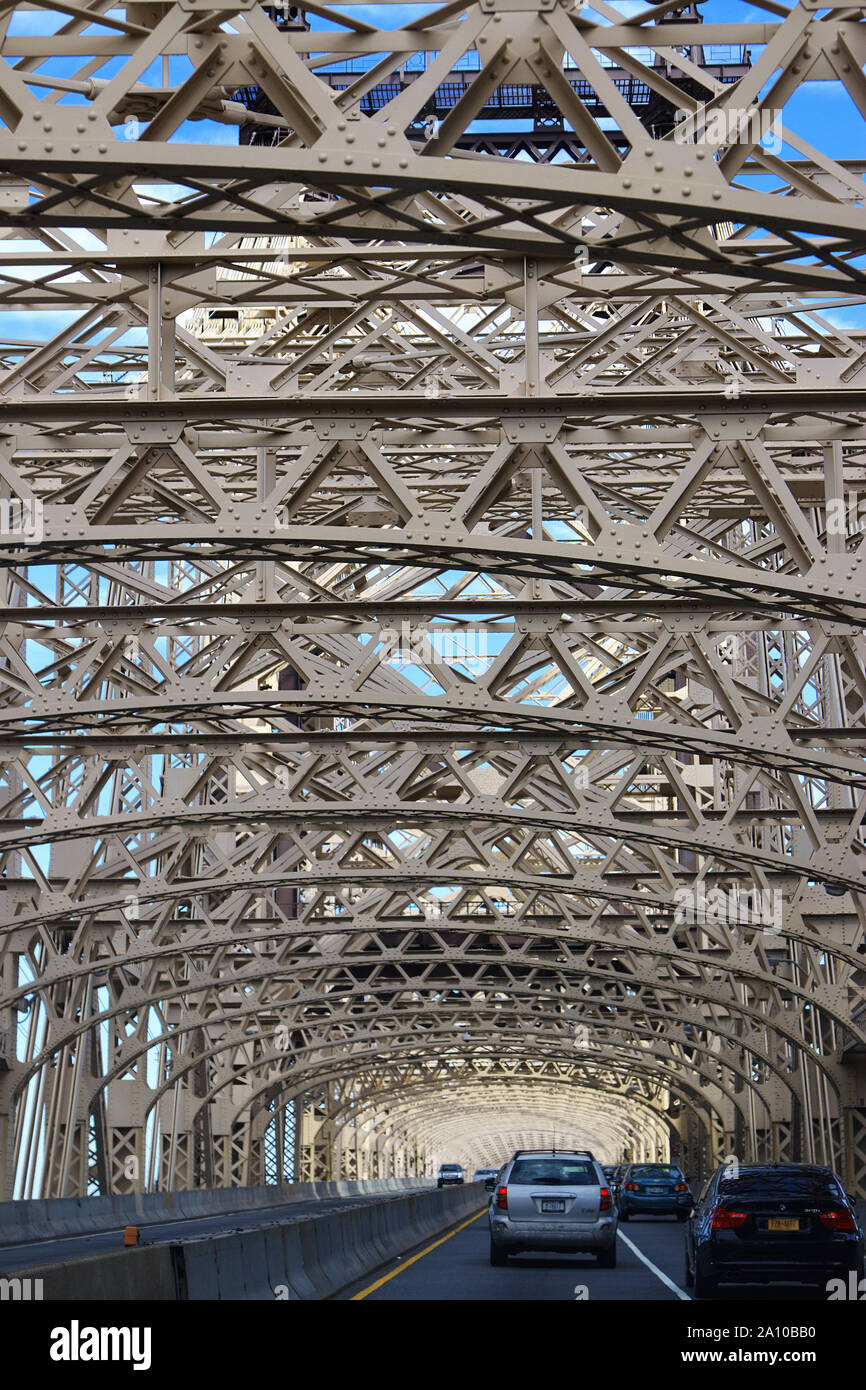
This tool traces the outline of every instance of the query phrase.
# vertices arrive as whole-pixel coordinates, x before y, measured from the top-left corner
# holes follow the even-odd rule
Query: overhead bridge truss
[[[697,1177],[724,1156],[826,1161],[866,1196],[865,625],[866,610],[866,159],[836,158],[834,123],[805,139],[794,108],[803,84],[832,84],[860,132],[866,112],[864,5],[756,1],[726,23],[703,23],[693,4],[659,4],[628,18],[605,0],[475,0],[387,29],[350,6],[289,12],[251,0],[37,3],[0,16],[0,1140],[3,1195],[22,1198],[432,1171],[441,1159],[492,1165],[515,1146],[589,1144],[605,1159],[679,1157]],[[534,130],[488,125],[519,88]]]

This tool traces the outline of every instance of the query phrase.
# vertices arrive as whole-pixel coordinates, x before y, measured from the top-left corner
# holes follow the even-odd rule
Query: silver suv
[[[590,1151],[523,1151],[518,1151],[504,1167],[493,1190],[489,1211],[491,1265],[504,1266],[509,1255],[524,1251],[595,1252],[602,1268],[616,1267],[617,1214],[609,1183]]]
[[[442,1164],[439,1169],[437,1177],[437,1187],[441,1188],[446,1185],[452,1185],[463,1184],[464,1180],[464,1173],[461,1165],[452,1163],[450,1164]]]

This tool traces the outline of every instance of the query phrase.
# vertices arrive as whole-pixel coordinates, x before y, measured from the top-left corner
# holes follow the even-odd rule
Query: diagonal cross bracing
[[[12,8],[0,32],[0,751],[0,1125],[4,1195],[21,1197],[428,1172],[442,1158],[487,1165],[516,1145],[589,1142],[607,1159],[680,1155],[696,1174],[724,1154],[826,1161],[866,1193],[864,926],[866,231],[862,161],[837,156],[834,128],[799,124],[793,100],[803,84],[834,84],[861,129],[866,28],[859,5],[702,23],[695,5],[631,18],[602,2],[587,17],[569,0],[478,0],[390,30],[323,7],[305,16],[254,3]]]

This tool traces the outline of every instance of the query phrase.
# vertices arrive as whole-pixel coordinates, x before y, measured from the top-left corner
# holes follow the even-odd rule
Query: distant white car
[[[484,1183],[487,1190],[491,1192],[495,1183],[499,1170],[491,1168],[480,1168],[475,1170],[472,1179],[473,1183]]]

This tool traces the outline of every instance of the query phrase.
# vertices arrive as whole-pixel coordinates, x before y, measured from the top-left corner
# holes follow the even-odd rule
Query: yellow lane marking
[[[363,1290],[353,1295],[349,1301],[361,1300],[407,1269],[413,1264],[450,1239],[475,1221],[488,1210],[486,1204],[480,1211],[446,1235],[413,1256],[391,1272],[382,1277]]]

